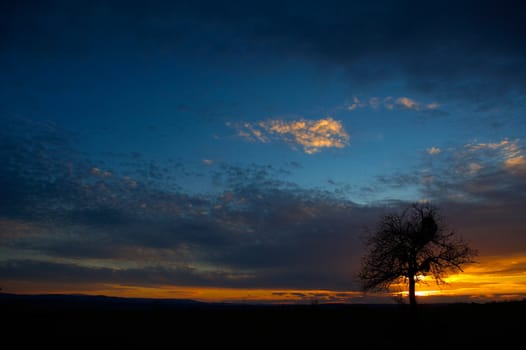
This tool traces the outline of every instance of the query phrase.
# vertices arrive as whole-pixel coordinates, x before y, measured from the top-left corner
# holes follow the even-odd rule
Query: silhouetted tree
[[[432,275],[437,284],[444,283],[443,278],[450,273],[462,271],[462,265],[473,262],[477,252],[469,247],[467,243],[461,238],[457,237],[453,231],[448,230],[443,219],[439,214],[437,208],[429,204],[412,204],[400,214],[390,214],[383,216],[376,229],[368,232],[366,239],[367,252],[362,259],[362,264],[359,277],[363,283],[363,291],[373,291],[388,290],[392,285],[400,283],[408,283],[409,301],[412,308],[416,307],[415,285],[420,281],[422,276]]]

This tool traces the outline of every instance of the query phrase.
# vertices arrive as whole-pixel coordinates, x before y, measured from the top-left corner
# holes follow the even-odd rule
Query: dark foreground
[[[70,348],[85,347],[107,347],[111,343],[123,346],[139,346],[173,348],[223,347],[228,346],[252,348],[309,345],[327,348],[381,348],[390,346],[421,349],[456,348],[495,345],[504,349],[524,342],[526,313],[526,301],[505,302],[481,304],[436,304],[420,305],[416,313],[401,305],[361,305],[269,306],[210,304],[181,300],[124,299],[116,298],[76,296],[23,296],[0,294],[0,302],[2,322],[2,340],[15,341],[17,345],[34,344],[41,346],[54,345],[65,345]]]

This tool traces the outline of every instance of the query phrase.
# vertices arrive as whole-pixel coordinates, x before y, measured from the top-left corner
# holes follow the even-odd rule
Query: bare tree
[[[437,208],[429,204],[412,204],[400,214],[388,214],[381,219],[376,229],[368,232],[366,239],[367,252],[362,259],[362,264],[359,277],[363,283],[363,291],[386,291],[393,285],[401,283],[408,284],[410,307],[416,307],[415,285],[421,280],[422,276],[432,276],[438,284],[444,283],[443,278],[450,273],[462,271],[462,266],[469,263],[473,263],[477,253],[461,238],[447,228],[443,219],[440,215]]]

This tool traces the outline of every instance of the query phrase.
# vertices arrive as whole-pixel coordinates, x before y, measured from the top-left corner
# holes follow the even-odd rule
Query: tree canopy
[[[366,239],[366,253],[362,258],[362,264],[359,276],[363,284],[364,291],[372,291],[389,290],[392,285],[400,283],[407,283],[410,305],[416,306],[415,286],[423,276],[432,276],[438,284],[444,283],[444,277],[451,273],[463,271],[461,266],[473,262],[477,252],[468,245],[468,243],[447,227],[444,219],[439,213],[438,208],[428,203],[416,203],[409,206],[400,213],[394,213],[383,216],[374,230],[369,230]]]

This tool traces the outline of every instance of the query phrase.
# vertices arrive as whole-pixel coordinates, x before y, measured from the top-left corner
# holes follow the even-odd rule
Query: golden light
[[[166,285],[162,286],[146,286],[93,283],[71,283],[32,281],[13,281],[4,281],[4,290],[9,293],[36,294],[53,293],[99,295],[122,297],[161,298],[171,298],[190,299],[207,302],[255,302],[278,303],[307,303],[312,301],[327,302],[368,302],[372,300],[377,300],[381,302],[389,302],[393,297],[406,299],[408,293],[406,284],[393,285],[392,293],[376,294],[372,293],[365,295],[360,291],[308,290],[297,289],[286,290],[247,288],[232,288]],[[421,298],[421,302],[489,301],[510,300],[517,300],[526,298],[526,255],[516,255],[514,256],[492,256],[480,257],[477,264],[467,266],[464,272],[447,276],[444,284],[437,285],[431,276],[418,276],[420,282],[416,286],[416,296]]]
[[[444,301],[452,301],[461,300],[465,301],[474,300],[498,300],[521,299],[526,297],[526,255],[517,255],[513,256],[492,256],[480,257],[477,264],[468,265],[463,272],[450,275],[444,278],[445,284],[437,285],[432,277],[419,275],[415,295],[421,297],[439,297]],[[407,285],[404,284],[394,285],[394,295],[407,296]]]

